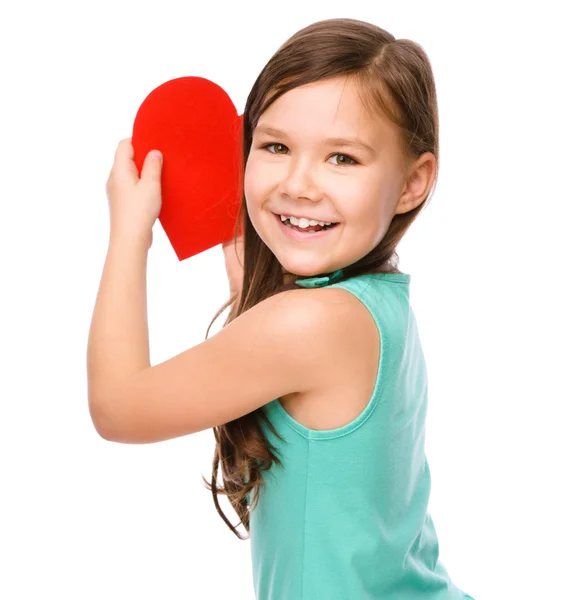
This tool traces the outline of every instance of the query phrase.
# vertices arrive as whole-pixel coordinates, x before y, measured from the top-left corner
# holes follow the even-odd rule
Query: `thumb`
[[[156,150],[152,150],[147,155],[143,166],[141,178],[150,182],[154,182],[160,179],[163,160],[163,157],[160,151]]]

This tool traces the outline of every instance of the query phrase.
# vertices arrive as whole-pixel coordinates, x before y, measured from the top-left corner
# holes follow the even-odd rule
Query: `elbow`
[[[93,426],[100,437],[105,440],[112,442],[117,441],[118,437],[116,429],[109,414],[99,402],[89,399],[89,411]]]
[[[90,416],[95,429],[100,437],[106,441],[124,444],[137,444],[148,443],[152,441],[142,436],[138,436],[137,432],[133,431],[133,427],[128,427],[125,420],[121,420],[118,415],[115,416],[100,405],[94,402],[90,402]]]
[[[129,443],[129,441],[125,440],[126,434],[125,430],[127,421],[125,413],[123,399],[125,395],[124,389],[118,386],[97,386],[89,381],[88,388],[88,399],[89,411],[93,426],[100,437],[107,441]]]
[[[132,403],[126,401],[130,396],[127,390],[127,385],[113,389],[109,388],[104,394],[101,389],[99,394],[89,394],[89,408],[91,419],[95,429],[100,437],[107,441],[125,444],[138,444],[147,443],[157,440],[150,436],[138,414],[131,409]]]

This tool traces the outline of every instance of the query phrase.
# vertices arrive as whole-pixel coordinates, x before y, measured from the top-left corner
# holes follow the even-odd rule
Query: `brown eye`
[[[288,148],[284,145],[280,143],[273,143],[263,146],[263,148],[278,147],[283,147],[281,148],[287,149]],[[282,152],[275,152],[275,151],[271,153],[278,154],[282,154]]]
[[[337,157],[337,159],[341,157],[350,161],[352,162],[341,162],[338,160],[335,161],[338,166],[349,166],[356,163],[355,159],[343,154],[334,154],[333,156]]]

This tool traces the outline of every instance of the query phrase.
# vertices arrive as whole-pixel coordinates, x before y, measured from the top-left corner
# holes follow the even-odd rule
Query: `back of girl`
[[[250,535],[254,584],[257,600],[457,600],[470,597],[454,585],[439,558],[439,547],[433,521],[427,510],[430,491],[430,474],[424,448],[428,385],[425,361],[410,300],[410,275],[398,271],[395,248],[426,203],[437,175],[439,153],[437,100],[431,66],[423,48],[409,40],[398,40],[377,26],[351,19],[334,19],[311,24],[286,41],[262,70],[247,100],[244,115],[245,194],[242,205],[243,236],[238,236],[243,257],[224,247],[233,301],[227,324],[271,295],[295,300],[306,293],[310,312],[325,315],[325,328],[309,326],[309,344],[315,344],[313,357],[302,367],[318,374],[311,385],[270,401],[257,410],[219,427],[211,488],[227,495]],[[223,461],[224,487],[216,488],[218,462]],[[228,526],[238,534],[217,506]],[[305,336],[296,327],[292,335]]]

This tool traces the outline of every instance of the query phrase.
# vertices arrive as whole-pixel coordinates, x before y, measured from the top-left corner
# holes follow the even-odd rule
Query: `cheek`
[[[256,161],[252,160],[249,156],[246,166],[244,176],[244,191],[247,203],[252,203],[260,201],[265,192],[265,180],[263,171]]]
[[[353,201],[346,204],[342,211],[345,220],[348,226],[348,232],[353,235],[364,251],[369,251],[380,241],[388,227],[391,219],[387,205],[389,201],[384,191],[379,187],[366,187],[361,189],[357,188],[353,194],[349,196]]]
[[[347,191],[340,188],[336,197],[340,199],[341,211],[344,216],[346,221],[350,224],[354,223],[362,227],[366,226],[371,229],[377,220],[381,218],[383,200],[375,190],[365,186],[358,185]]]

